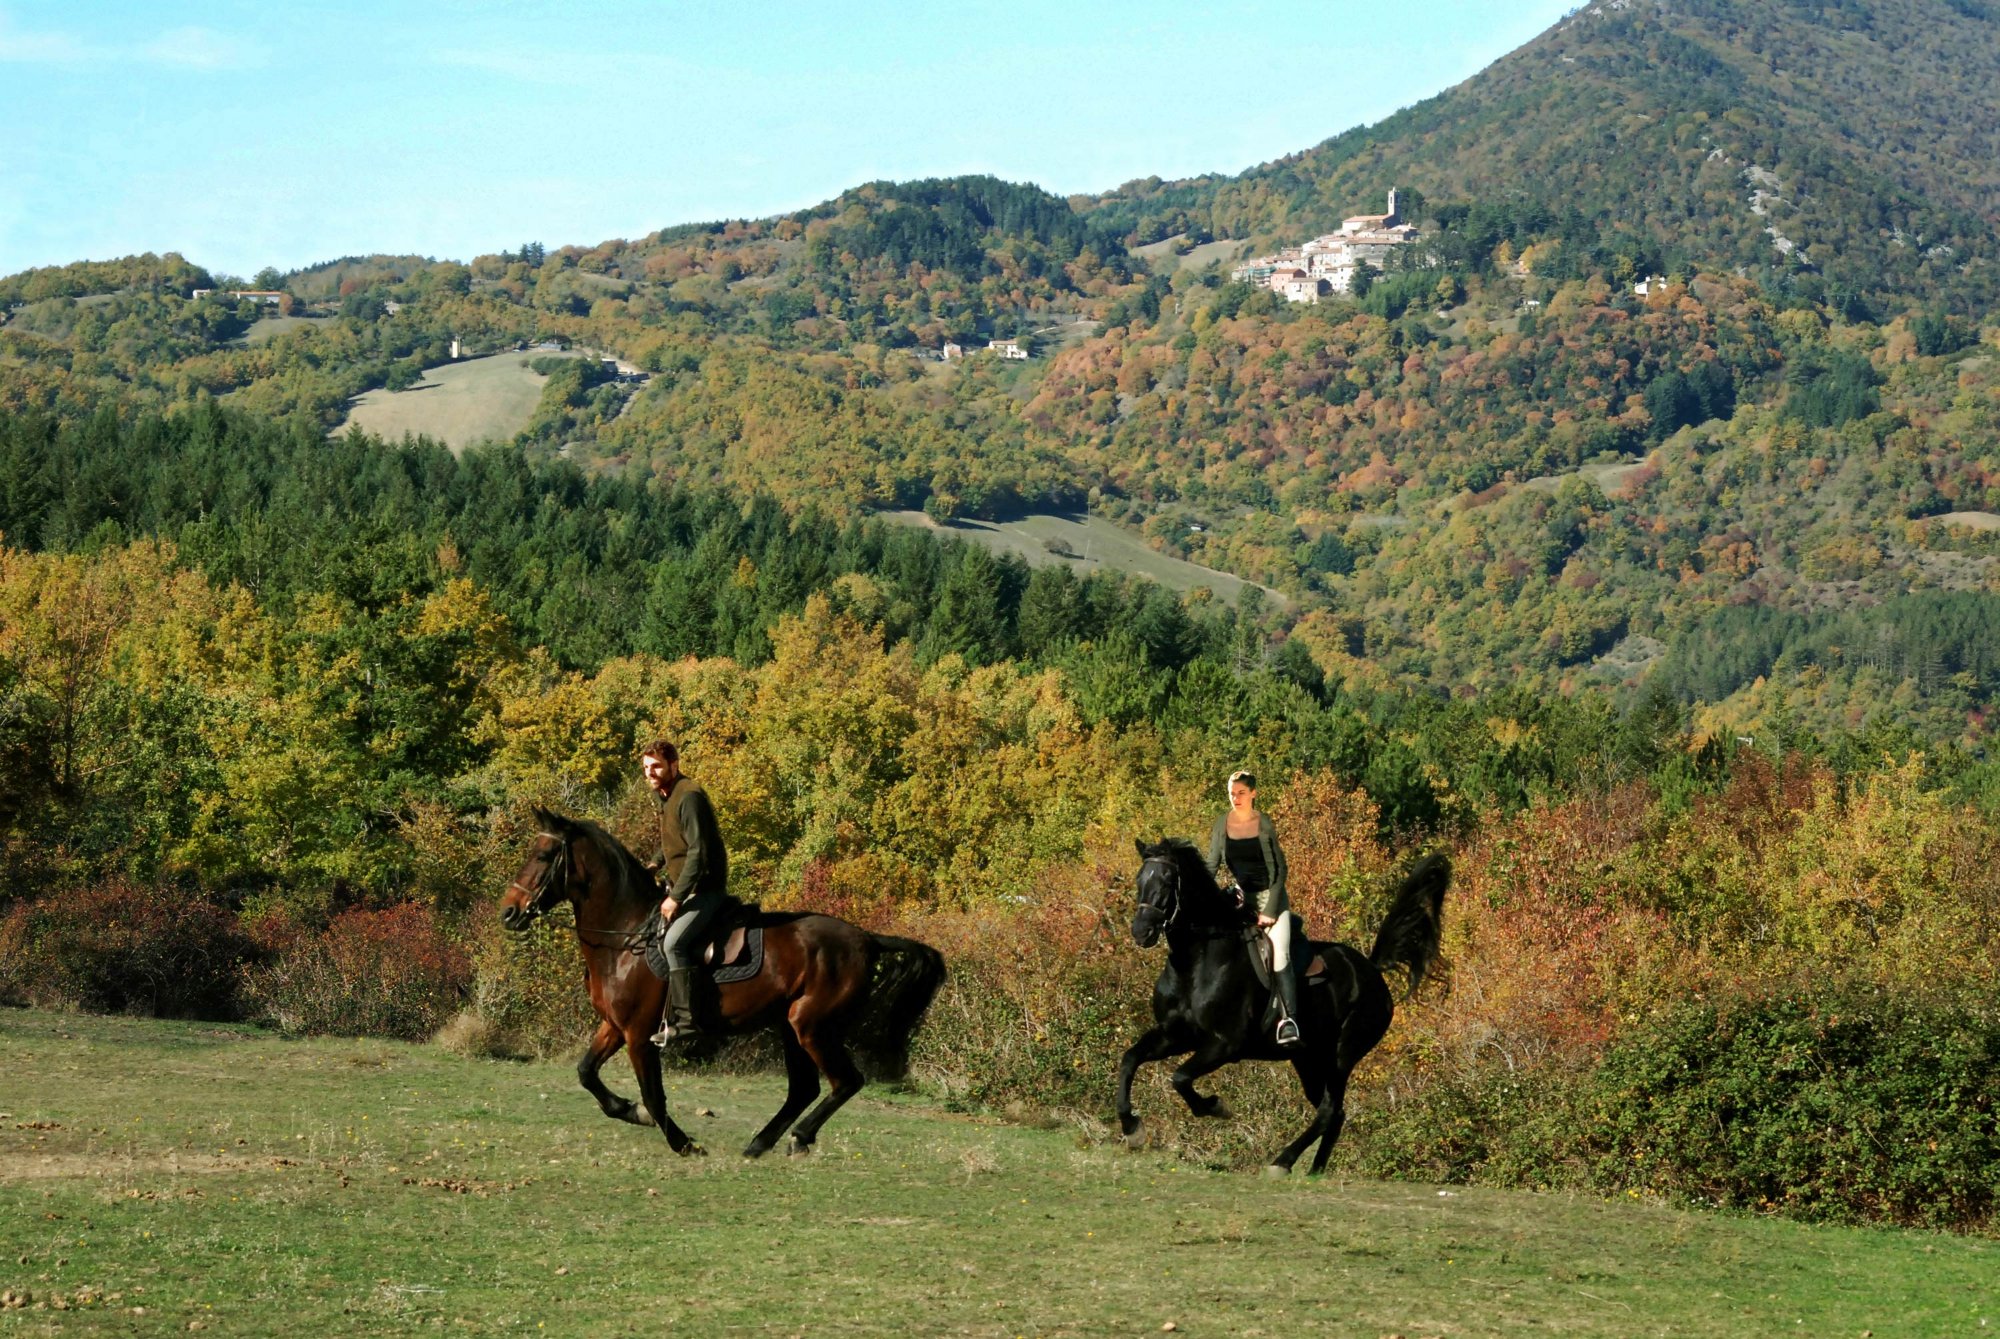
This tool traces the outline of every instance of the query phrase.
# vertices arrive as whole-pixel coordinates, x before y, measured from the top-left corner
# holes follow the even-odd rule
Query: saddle
[[[708,941],[702,948],[701,959],[718,986],[752,978],[762,970],[764,936],[760,907],[731,898],[712,923]],[[637,939],[647,966],[659,979],[666,980],[669,968],[664,949],[666,922],[656,907]]]
[[[1256,925],[1254,919],[1247,920],[1243,931],[1254,970],[1262,986],[1267,990],[1275,989],[1272,965],[1273,946],[1267,934]],[[1308,985],[1325,978],[1328,965],[1315,946],[1310,961],[1301,963],[1295,952],[1292,970],[1299,972],[1301,981]],[[1286,912],[1292,921],[1292,939],[1294,946],[1310,946],[1302,920],[1294,913]]]

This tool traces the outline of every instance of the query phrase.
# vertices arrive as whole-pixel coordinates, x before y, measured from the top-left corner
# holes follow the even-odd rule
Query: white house
[[[1028,350],[1016,340],[992,340],[987,347],[987,351],[995,353],[1004,359],[1013,360],[1027,360],[1029,356]]]

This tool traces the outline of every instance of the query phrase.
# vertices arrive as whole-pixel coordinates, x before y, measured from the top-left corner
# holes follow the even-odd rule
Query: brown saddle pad
[[[712,979],[718,984],[726,984],[755,976],[761,969],[763,953],[763,926],[739,923],[724,936],[710,941],[704,952],[703,962],[711,969]]]

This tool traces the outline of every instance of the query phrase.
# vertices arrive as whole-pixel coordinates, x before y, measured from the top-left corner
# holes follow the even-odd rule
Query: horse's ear
[[[1150,851],[1148,845],[1141,839],[1135,838],[1135,845],[1137,853],[1142,861],[1150,857]]]
[[[553,832],[560,831],[561,818],[540,805],[532,805],[530,811],[531,815],[539,829],[544,832]]]

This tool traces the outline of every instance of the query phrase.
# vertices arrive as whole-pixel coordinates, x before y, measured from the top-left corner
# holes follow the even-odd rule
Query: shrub
[[[566,908],[525,934],[502,933],[496,925],[479,934],[473,1007],[479,1016],[542,1056],[583,1047],[597,1021],[586,990],[584,971]]]
[[[1584,1149],[1599,1187],[1648,1190],[1695,1201],[1776,1211],[1811,1219],[1866,1220],[1962,1229],[1992,1224],[2000,1191],[2000,1098],[1992,1078],[2000,1069],[2000,1018],[1943,1006],[1909,1004],[1885,993],[1816,990],[1681,1008],[1634,1032],[1613,1047],[1591,1082]]]
[[[244,992],[259,1014],[287,1032],[428,1038],[456,1011],[473,978],[467,952],[448,937],[429,908],[412,902],[381,910],[350,910],[335,918],[322,934],[296,936],[267,963],[248,970]]]
[[[534,1052],[518,1035],[497,1025],[472,1008],[467,1008],[452,1017],[433,1038],[433,1043],[450,1053],[477,1058],[510,1059],[530,1058]]]
[[[236,972],[252,946],[239,932],[231,912],[185,890],[122,880],[14,906],[0,925],[0,998],[43,1007],[217,1019],[236,1016]]]

